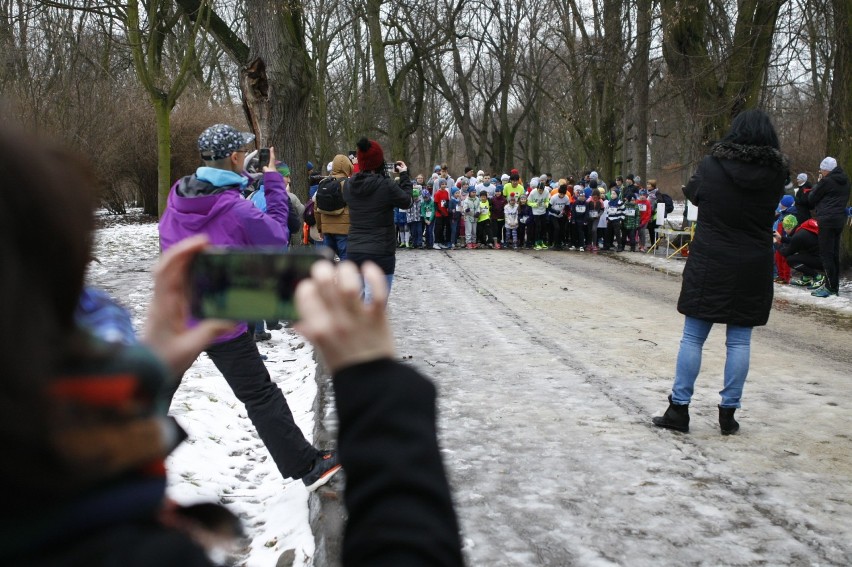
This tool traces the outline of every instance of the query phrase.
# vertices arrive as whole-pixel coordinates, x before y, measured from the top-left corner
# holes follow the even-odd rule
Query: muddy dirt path
[[[683,322],[675,307],[681,279],[607,258],[577,253],[486,251],[400,251],[390,309],[401,354],[434,379],[439,388],[441,439],[462,526],[469,565],[850,565],[852,557],[852,322],[841,315],[828,315],[791,305],[778,305],[767,326],[754,331],[751,368],[739,417],[741,434],[722,438],[717,428],[717,405],[724,359],[724,327],[715,328],[708,340],[691,410],[691,432],[687,435],[652,428],[649,418],[665,408]]]

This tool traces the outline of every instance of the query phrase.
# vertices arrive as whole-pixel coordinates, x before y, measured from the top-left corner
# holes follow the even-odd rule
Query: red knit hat
[[[384,167],[384,156],[382,148],[376,141],[365,138],[361,138],[356,144],[357,148],[356,154],[360,170],[368,172],[373,171],[378,171]]]

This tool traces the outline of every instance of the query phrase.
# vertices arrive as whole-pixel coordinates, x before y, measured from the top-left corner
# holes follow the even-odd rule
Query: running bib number
[[[617,216],[618,214],[618,209],[614,207],[610,207],[609,209],[608,207],[608,215],[613,216]]]
[[[575,207],[575,211],[578,213],[583,213],[586,211],[586,207],[582,205],[578,205]]]
[[[597,210],[593,210],[589,212],[589,216],[592,218],[596,218],[599,216],[599,212]]]
[[[646,212],[647,210],[647,205],[643,204],[639,204],[638,206],[640,211],[642,212]]]
[[[636,210],[634,209],[626,209],[625,212],[626,216],[631,217],[635,216],[636,212]]]

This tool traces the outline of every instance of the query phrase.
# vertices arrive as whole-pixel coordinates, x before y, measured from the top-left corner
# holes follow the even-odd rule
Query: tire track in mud
[[[570,317],[578,295],[585,301],[599,295],[631,293],[636,283],[647,280],[654,284],[653,304],[673,311],[680,284],[680,277],[661,276],[640,267],[626,272],[620,263],[617,275],[602,265],[584,265],[582,273],[566,272],[565,259],[572,265],[574,256],[567,256],[556,262],[537,254],[502,252],[425,253],[419,274],[431,274],[440,260],[442,272],[451,272],[456,284],[475,290],[477,298],[496,304],[492,309],[475,309],[474,328],[481,329],[493,322],[495,310],[503,316],[502,330],[536,338],[535,346],[544,346],[548,352],[559,352],[566,343],[553,337],[575,336],[584,337],[601,329],[613,333],[611,351],[628,349],[638,341],[666,345],[663,364],[657,364],[650,373],[661,377],[650,385],[646,373],[631,372],[621,360],[608,365],[592,365],[579,359],[567,357],[559,361],[563,368],[575,374],[593,389],[592,395],[602,396],[627,416],[632,426],[648,423],[646,429],[656,432],[655,439],[673,452],[655,473],[665,473],[673,460],[694,462],[689,477],[711,488],[717,502],[736,501],[738,507],[752,510],[758,518],[744,510],[743,529],[761,530],[760,520],[776,528],[805,549],[787,549],[781,564],[818,561],[833,564],[849,563],[850,551],[838,548],[833,534],[814,531],[822,529],[809,523],[805,515],[793,513],[785,503],[773,505],[764,503],[767,492],[754,481],[746,480],[719,463],[715,443],[706,449],[707,437],[679,435],[651,428],[649,409],[638,400],[656,400],[661,410],[663,393],[670,386],[673,358],[681,328],[675,325],[659,331],[660,322],[641,318],[638,327],[636,321],[614,322],[594,317]],[[598,560],[619,561],[618,554],[611,555],[599,546],[590,550],[574,542],[569,546],[550,541],[551,547],[530,543],[530,558],[536,564],[582,564],[589,553]],[[544,304],[527,299],[536,296],[537,286],[553,294],[564,294],[572,299],[563,304],[558,301]],[[580,498],[562,502],[561,510],[584,510],[583,500],[594,499],[595,494],[582,494]],[[625,372],[629,378],[642,377],[645,385],[627,387],[617,380],[625,378],[619,371]],[[709,418],[698,411],[696,424],[706,430]],[[524,514],[502,511],[516,522],[527,520]],[[528,272],[525,285],[517,286],[518,272]],[[617,526],[629,538],[634,527]],[[512,258],[512,266],[505,270],[502,258]],[[751,536],[759,549],[762,533]],[[604,518],[601,529],[613,529]],[[535,537],[527,532],[522,538],[532,541]],[[713,532],[705,522],[700,524],[703,530]],[[665,474],[684,474],[676,468]],[[636,538],[655,537],[640,533]],[[464,412],[463,408],[455,407],[453,412]],[[527,348],[531,341],[523,340],[522,344]],[[778,533],[767,539],[778,539]]]

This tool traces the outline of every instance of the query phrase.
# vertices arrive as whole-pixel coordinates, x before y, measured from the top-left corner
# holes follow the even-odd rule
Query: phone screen
[[[269,148],[260,148],[258,155],[258,159],[259,167],[262,168],[270,165],[270,152]]]
[[[317,248],[306,250],[297,249],[292,251],[245,249],[207,248],[195,257],[190,270],[191,300],[192,317],[251,321],[276,319],[295,320],[297,316],[293,298],[298,283],[310,276],[310,268],[319,259],[333,259],[329,249]]]

